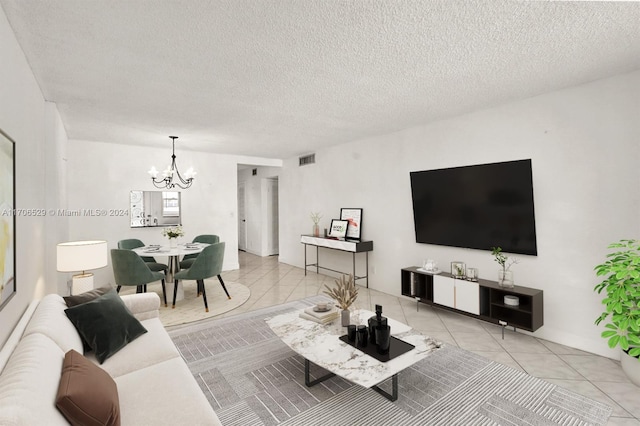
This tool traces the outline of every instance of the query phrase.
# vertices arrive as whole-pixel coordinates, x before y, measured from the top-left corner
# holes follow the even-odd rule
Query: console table
[[[497,282],[483,279],[473,282],[455,278],[451,274],[445,273],[434,275],[414,266],[401,269],[401,295],[412,297],[423,303],[436,306],[486,321],[501,325],[502,327],[509,326],[526,330],[533,332],[543,325],[543,290],[519,286],[512,288],[500,287]],[[520,304],[516,306],[504,304],[504,295],[518,296]]]
[[[320,266],[319,253],[319,248],[324,248],[352,253],[352,259],[354,283],[358,280],[365,279],[367,289],[368,287],[368,252],[373,250],[373,241],[358,241],[340,240],[320,237],[316,237],[309,235],[301,235],[301,243],[304,244],[304,249],[305,277],[307,273],[307,267],[312,266],[316,266],[316,273],[319,273],[319,269],[327,270],[338,273],[345,274],[345,272],[339,271],[325,267]],[[362,276],[356,276],[356,253],[364,253],[365,257],[365,274]],[[316,262],[307,264],[307,246],[316,246]]]

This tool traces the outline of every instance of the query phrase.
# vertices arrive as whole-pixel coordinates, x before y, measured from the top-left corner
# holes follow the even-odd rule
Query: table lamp
[[[93,289],[93,274],[85,271],[100,268],[107,266],[107,241],[76,241],[72,242],[59,243],[57,246],[57,270],[60,272],[74,272],[83,271],[79,274],[73,275],[71,294],[79,294]]]

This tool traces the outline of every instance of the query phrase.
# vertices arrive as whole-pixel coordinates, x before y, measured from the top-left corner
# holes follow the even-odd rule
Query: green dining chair
[[[198,292],[202,294],[206,312],[209,312],[204,281],[205,279],[217,276],[220,283],[228,298],[231,298],[221,277],[222,267],[224,257],[225,243],[219,242],[206,247],[197,257],[190,268],[181,271],[175,274],[173,303],[171,308],[175,308],[176,296],[179,280],[196,280]]]
[[[207,234],[203,234],[195,237],[193,240],[194,243],[199,243],[214,244],[219,242],[220,240],[218,235]],[[190,268],[193,263],[197,257],[201,253],[194,253],[192,254],[188,254],[183,257],[182,261],[180,261],[179,266],[181,270]]]
[[[167,265],[162,263],[157,262],[154,257],[146,256],[140,256],[147,265],[152,271],[161,271],[166,274],[168,269]],[[130,250],[141,247],[144,247],[145,245],[141,240],[137,239],[126,239],[118,241],[118,249],[126,249]]]
[[[111,258],[115,281],[117,286],[116,290],[118,294],[122,286],[136,286],[136,293],[146,292],[146,285],[152,282],[161,281],[162,285],[164,304],[167,308],[167,303],[165,283],[165,274],[159,271],[152,271],[144,260],[133,251],[126,249],[111,249]]]

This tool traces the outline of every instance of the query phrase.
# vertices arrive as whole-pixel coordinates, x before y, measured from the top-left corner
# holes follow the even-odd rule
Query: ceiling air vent
[[[300,157],[299,158],[299,166],[303,166],[316,163],[315,162],[315,154],[312,154]]]

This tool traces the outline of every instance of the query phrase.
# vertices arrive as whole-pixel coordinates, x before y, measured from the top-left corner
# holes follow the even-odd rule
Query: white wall
[[[116,248],[119,240],[129,238],[137,238],[148,244],[167,244],[167,239],[161,235],[162,227],[140,228],[129,228],[129,191],[134,190],[156,190],[147,172],[153,164],[159,169],[170,161],[171,151],[169,145],[155,148],[76,140],[70,140],[68,154],[68,208],[73,211],[85,209],[105,209],[125,212],[125,216],[82,216],[69,218],[69,239],[74,240],[100,239],[108,241],[109,249]],[[184,169],[193,166],[197,173],[195,181],[189,189],[181,190],[182,222],[185,235],[179,241],[190,241],[198,234],[217,234],[226,244],[223,270],[238,269],[237,194],[237,163],[247,161],[260,162],[260,159],[182,150],[176,153],[178,167]],[[107,283],[114,283],[110,260],[107,267],[94,271],[94,285],[98,286]],[[166,258],[157,256],[157,261],[166,262]],[[274,162],[270,160],[264,160],[267,165]]]
[[[452,260],[465,261],[468,267],[478,267],[481,278],[497,280],[497,266],[489,252],[415,243],[409,175],[412,171],[531,158],[533,164],[534,198],[536,213],[538,256],[518,256],[522,261],[513,267],[517,284],[544,290],[544,325],[535,336],[615,358],[618,353],[610,351],[593,321],[601,312],[600,297],[592,291],[597,281],[592,268],[604,259],[607,245],[619,238],[640,238],[640,166],[640,71],[425,125],[317,151],[315,165],[298,167],[297,158],[286,159],[280,179],[280,220],[282,224],[280,234],[280,261],[298,266],[303,266],[303,246],[299,243],[300,235],[311,233],[310,211],[322,212],[321,228],[327,228],[331,218],[338,218],[341,207],[363,207],[363,239],[374,240],[374,250],[370,255],[370,287],[394,295],[400,295],[400,268],[419,264],[426,258],[433,258],[446,270]],[[349,272],[351,257],[325,251],[321,254],[329,267]]]
[[[66,135],[55,105],[46,103],[30,68],[4,14],[0,8],[0,56],[2,63],[0,67],[0,128],[15,141],[16,169],[16,209],[47,209],[56,205],[48,205],[64,198],[64,187],[56,189],[56,197],[47,197],[48,179],[58,173],[64,175],[64,165],[61,159],[66,141]],[[47,279],[54,276],[56,270],[51,268],[56,262],[50,258],[55,251],[50,238],[51,232],[65,232],[64,227],[53,231],[50,227],[51,222],[47,216],[33,217],[18,216],[16,231],[16,272],[17,292],[0,313],[0,344],[5,341],[29,303],[47,293],[57,291],[57,283]]]

